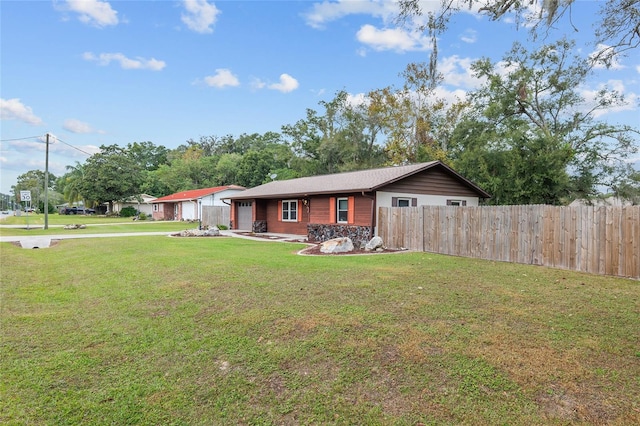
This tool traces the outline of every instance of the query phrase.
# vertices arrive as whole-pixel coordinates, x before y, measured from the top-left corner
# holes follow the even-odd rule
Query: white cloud
[[[98,0],[67,0],[65,9],[79,14],[78,18],[81,22],[101,28],[106,26],[117,25],[119,21],[117,14],[118,12],[112,9],[110,3]]]
[[[365,93],[361,93],[355,94],[348,93],[347,96],[346,103],[351,106],[355,107],[363,105],[368,105],[370,102],[370,100]]]
[[[44,124],[41,118],[40,118],[34,114],[31,108],[25,105],[18,98],[8,99],[9,100],[0,99],[0,119],[5,120],[16,120],[24,122],[28,124],[39,126]]]
[[[356,36],[359,41],[378,51],[390,50],[401,51],[419,51],[428,50],[431,45],[430,40],[421,33],[413,32],[409,32],[400,28],[380,30],[368,24],[361,27]]]
[[[381,18],[386,22],[393,20],[398,15],[398,8],[397,3],[383,0],[365,0],[359,1],[343,0],[337,1],[324,1],[321,3],[314,3],[310,11],[303,15],[308,26],[319,29],[324,28],[326,23],[340,19],[349,15],[358,14],[363,14]]]
[[[258,78],[253,78],[251,82],[251,87],[256,90],[259,90],[264,88],[265,86],[266,88],[266,83],[262,80]]]
[[[222,88],[228,86],[236,87],[240,85],[239,79],[228,69],[216,69],[216,73],[215,75],[204,77],[204,83],[211,87]]]
[[[444,84],[469,89],[475,89],[481,86],[482,80],[475,77],[471,69],[471,66],[474,60],[470,58],[461,58],[457,55],[453,55],[442,59],[438,65],[438,70],[443,76],[444,80]]]
[[[97,56],[90,52],[86,52],[82,55],[84,60],[96,62],[100,65],[105,66],[109,64],[113,61],[118,62],[123,69],[136,69],[158,71],[162,70],[166,66],[165,62],[154,58],[148,59],[137,57],[135,59],[127,58],[123,53],[102,53]]]
[[[285,73],[280,75],[280,79],[279,83],[274,83],[268,86],[269,89],[277,90],[283,93],[288,93],[295,90],[300,86],[297,80],[288,74]]]
[[[477,40],[477,31],[472,29],[466,29],[460,36],[460,40],[466,43],[472,44],[476,42]]]
[[[452,105],[461,101],[466,101],[467,91],[461,89],[449,90],[443,87],[437,86],[434,92],[434,98],[443,100],[447,105]]]
[[[203,34],[212,33],[214,30],[210,27],[217,21],[217,17],[220,11],[213,3],[209,3],[205,0],[184,0],[183,5],[186,11],[181,17],[183,23],[191,30]]]
[[[636,65],[636,70],[638,73],[639,75],[640,73],[640,65],[638,65],[637,67]]]
[[[76,119],[67,119],[63,124],[63,128],[73,133],[82,134],[93,133],[94,131],[92,127],[89,124]]]
[[[579,92],[586,102],[585,109],[589,110],[596,105],[596,99],[600,90],[605,89],[617,92],[620,94],[624,94],[625,100],[623,104],[619,105],[613,105],[608,108],[595,110],[593,113],[593,117],[597,118],[607,114],[628,111],[636,110],[636,106],[640,100],[640,96],[627,90],[623,82],[619,80],[610,80],[606,82],[600,83],[598,87],[594,89],[586,88],[581,88]]]
[[[603,44],[598,44],[595,51],[589,54],[589,58],[592,62],[595,69],[603,69],[607,68],[607,64],[609,65],[608,68],[612,70],[620,70],[626,68],[619,61],[619,57],[615,53],[611,46]]]

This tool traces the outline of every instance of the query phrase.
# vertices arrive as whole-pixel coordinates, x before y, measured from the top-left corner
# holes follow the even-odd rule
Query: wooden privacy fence
[[[640,278],[640,206],[614,207],[561,207],[540,205],[471,207],[437,206],[403,207],[379,207],[377,233],[388,247],[399,248],[459,256],[546,266],[598,274]]]
[[[211,226],[224,225],[229,227],[230,223],[230,206],[202,206],[202,226]]]

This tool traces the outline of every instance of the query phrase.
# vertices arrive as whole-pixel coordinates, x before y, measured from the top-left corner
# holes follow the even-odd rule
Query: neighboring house
[[[232,185],[184,191],[158,198],[153,201],[153,220],[200,220],[202,217],[202,206],[229,206],[229,204],[221,201],[231,196],[244,190],[244,187]]]
[[[375,233],[377,207],[404,207],[428,205],[478,206],[480,199],[490,198],[489,194],[473,183],[439,161],[411,165],[367,170],[270,182],[231,196],[231,221],[232,229],[251,231],[306,235],[310,241],[320,241],[339,236],[347,236],[360,241],[370,239]]]
[[[157,198],[147,194],[140,194],[137,196],[131,197],[123,201],[115,201],[112,203],[113,207],[113,213],[119,213],[123,208],[128,207],[132,207],[141,213],[145,213],[146,215],[151,216],[153,211],[153,201]],[[107,210],[109,204],[106,202]],[[107,211],[107,215],[112,212]]]
[[[604,198],[584,199],[577,199],[570,203],[569,207],[591,206],[598,207],[622,207],[631,206],[634,204],[630,201],[617,197],[613,196],[609,196]]]

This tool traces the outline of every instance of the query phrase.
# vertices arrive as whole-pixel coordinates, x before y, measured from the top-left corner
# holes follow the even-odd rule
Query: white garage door
[[[241,230],[252,231],[252,202],[237,202],[238,214],[238,222],[237,229]]]
[[[195,208],[195,204],[191,202],[183,202],[182,205],[182,219],[185,220],[193,220],[197,218]]]

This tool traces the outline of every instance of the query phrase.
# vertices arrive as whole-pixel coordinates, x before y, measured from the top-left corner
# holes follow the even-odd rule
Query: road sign
[[[28,190],[22,190],[24,191],[20,191],[21,201],[31,201],[31,192]]]

